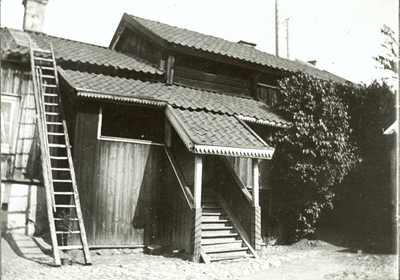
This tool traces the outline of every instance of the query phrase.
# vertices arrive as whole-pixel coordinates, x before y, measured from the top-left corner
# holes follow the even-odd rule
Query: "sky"
[[[275,55],[275,0],[152,0],[49,0],[46,9],[44,32],[51,35],[98,45],[108,46],[124,12],[125,13],[218,37],[235,42],[242,40],[258,44],[255,48]],[[385,24],[395,30],[398,39],[398,0],[278,0],[279,32],[279,55],[287,58],[287,45],[289,41],[289,58],[305,61],[316,60],[318,68],[325,70],[357,83],[362,82],[369,84],[373,80],[389,74],[376,68],[377,64],[371,57],[386,53],[381,45],[385,39],[380,32],[381,27]],[[1,27],[22,29],[24,8],[21,0],[1,0]],[[289,40],[286,31],[288,21]]]

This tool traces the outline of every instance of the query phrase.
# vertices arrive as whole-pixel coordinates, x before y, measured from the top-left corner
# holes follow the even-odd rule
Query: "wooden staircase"
[[[202,258],[206,263],[216,261],[253,257],[257,257],[257,255],[246,240],[238,233],[238,229],[234,227],[231,219],[221,205],[216,194],[212,190],[204,188],[202,196],[202,231],[201,240]]]
[[[66,251],[76,249],[82,249],[86,264],[91,264],[91,259],[84,226],[72,157],[66,122],[59,95],[57,70],[52,45],[49,50],[35,50],[30,47],[30,54],[32,74],[35,96],[36,109],[38,116],[38,129],[40,141],[42,169],[44,182],[46,193],[47,211],[55,265],[61,265],[59,250]],[[73,235],[79,235],[81,243],[80,245],[69,245],[66,241]]]

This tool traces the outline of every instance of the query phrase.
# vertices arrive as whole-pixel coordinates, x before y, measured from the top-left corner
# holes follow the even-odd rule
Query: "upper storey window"
[[[276,87],[270,86],[271,85],[261,84],[259,83],[257,87],[257,98],[264,102],[268,105],[272,106],[276,104],[277,100],[277,92]]]
[[[2,93],[1,98],[1,152],[5,154],[10,153],[15,143],[16,123],[17,119],[17,115],[18,103],[19,99],[14,95],[9,95],[6,93]]]

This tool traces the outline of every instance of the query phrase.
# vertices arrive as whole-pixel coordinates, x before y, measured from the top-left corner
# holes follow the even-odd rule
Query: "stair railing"
[[[227,157],[221,156],[223,157],[220,157],[231,174],[233,178],[242,191],[244,195],[251,205],[252,201],[252,196],[248,189],[247,188],[243,183],[230,163],[226,158]]]
[[[180,168],[172,154],[169,148],[165,147],[165,151],[168,159],[170,163],[176,177],[179,183],[181,190],[185,197],[186,201],[188,205],[191,209],[194,209],[194,198],[192,193]]]

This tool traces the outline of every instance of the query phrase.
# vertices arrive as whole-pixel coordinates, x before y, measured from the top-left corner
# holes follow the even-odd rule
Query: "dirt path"
[[[267,270],[263,270],[250,275],[238,277],[238,279],[244,280],[249,279],[277,279],[282,280],[303,279],[310,280],[333,279],[363,279],[386,280],[397,279],[397,256],[393,255],[387,255],[367,254],[351,252],[345,248],[334,246],[324,242],[319,241],[314,243],[306,240],[304,240],[291,246],[278,246],[270,248],[270,252],[277,256],[282,256],[287,255],[288,259],[280,264]]]

